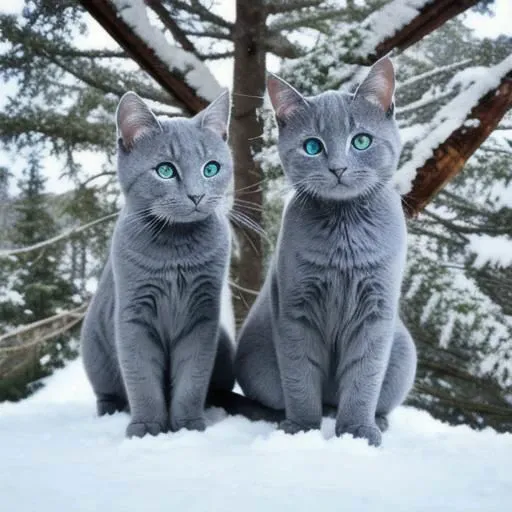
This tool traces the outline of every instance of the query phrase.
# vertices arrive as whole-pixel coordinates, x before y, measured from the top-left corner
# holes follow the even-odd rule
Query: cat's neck
[[[203,237],[217,225],[219,220],[217,215],[213,214],[201,220],[187,223],[176,223],[163,220],[149,213],[140,215],[131,211],[127,208],[124,208],[119,219],[119,227],[126,235],[131,237],[133,241],[150,241],[152,244],[166,246],[187,243],[191,243]]]
[[[226,224],[218,214],[213,214],[201,221],[188,223],[161,223],[155,218],[133,214],[126,207],[121,213],[115,229],[113,240],[113,252],[116,258],[126,258],[144,261],[146,266],[171,266],[182,265],[195,266],[203,264],[210,259],[224,246],[229,247],[229,236]]]
[[[400,196],[390,185],[379,188],[370,193],[353,198],[344,200],[339,200],[327,199],[312,195],[304,194],[297,194],[296,199],[303,209],[320,218],[328,217],[332,220],[352,219],[354,221],[363,221],[370,216],[377,215],[384,212],[390,208],[395,209],[396,204],[400,204]]]

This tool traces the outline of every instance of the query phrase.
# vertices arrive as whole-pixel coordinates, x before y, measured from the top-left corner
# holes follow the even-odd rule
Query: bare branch
[[[197,31],[193,30],[183,29],[182,33],[188,36],[201,37],[216,39],[219,39],[231,41],[233,40],[233,35],[224,32],[210,31],[212,30]]]
[[[173,37],[181,46],[185,50],[192,53],[198,57],[199,55],[197,50],[194,45],[183,32],[176,22],[171,16],[167,10],[162,4],[160,0],[145,0],[145,2],[158,16],[164,25],[171,33]]]
[[[231,31],[233,30],[233,24],[221,17],[215,14],[209,9],[203,5],[197,0],[191,0],[190,2],[186,2],[179,0],[168,0],[167,3],[172,6],[185,12],[196,15],[203,21],[207,21],[215,25],[222,27],[227,28]]]
[[[78,233],[85,231],[97,225],[115,218],[120,214],[117,212],[112,214],[102,217],[86,224],[69,229],[49,239],[29,246],[13,249],[4,250],[0,251],[0,258],[4,258],[37,250],[56,243]]]
[[[443,66],[437,67],[434,69],[427,72],[416,75],[408,79],[398,83],[396,87],[396,92],[403,88],[425,80],[425,79],[429,78],[429,79],[438,74],[455,69],[459,67],[462,67],[471,62],[471,59],[464,59],[458,62]]]
[[[320,30],[321,28],[318,24],[335,18],[346,13],[345,9],[329,9],[316,12],[309,13],[306,15],[302,15],[294,16],[291,20],[289,16],[283,16],[269,25],[269,31],[274,34],[276,34],[282,31],[291,31],[306,27]]]
[[[234,52],[235,51],[231,50],[229,51],[221,52],[206,54],[200,54],[199,57],[203,60],[218,60],[228,58],[230,58],[234,56]]]
[[[275,0],[267,2],[266,10],[268,14],[280,14],[302,9],[310,7],[318,7],[325,0]]]
[[[293,59],[299,57],[303,55],[303,49],[298,46],[287,39],[284,35],[280,34],[273,33],[269,33],[264,41],[264,45],[267,50],[277,56],[283,58],[289,58]]]

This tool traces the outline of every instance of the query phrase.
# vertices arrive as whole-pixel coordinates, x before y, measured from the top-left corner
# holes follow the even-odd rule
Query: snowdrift
[[[334,437],[334,420],[324,420],[321,431],[289,436],[277,431],[274,425],[262,422],[252,423],[242,418],[226,417],[222,410],[208,410],[209,427],[205,433],[183,432],[132,440],[123,438],[128,418],[124,413],[104,418],[96,418],[94,401],[79,360],[49,378],[46,387],[27,400],[17,404],[0,404],[0,509],[4,512],[79,512],[83,511],[140,512],[177,512],[336,511],[414,512],[418,511],[487,512],[506,510],[512,502],[512,434],[498,434],[491,429],[478,433],[466,427],[452,427],[434,420],[427,413],[404,407],[397,410],[391,418],[391,429],[385,434],[381,448],[371,448],[360,440]]]

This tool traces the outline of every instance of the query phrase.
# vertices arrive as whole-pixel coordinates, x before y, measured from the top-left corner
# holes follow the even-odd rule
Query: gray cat
[[[220,326],[221,293],[227,286],[227,275],[230,256],[230,233],[228,217],[232,195],[233,165],[226,139],[230,105],[228,93],[224,93],[206,109],[191,119],[158,120],[147,106],[134,92],[123,95],[117,110],[118,146],[118,176],[125,203],[115,228],[109,258],[85,319],[82,332],[82,352],[85,369],[97,398],[97,410],[100,415],[129,409],[132,417],[126,432],[129,437],[181,429],[205,430],[204,407],[209,388],[228,392],[234,384],[233,367],[234,345],[226,329]]]
[[[284,410],[286,418],[279,426],[287,433],[319,428],[323,406],[337,407],[335,432],[337,436],[347,433],[366,439],[372,446],[381,444],[381,432],[387,428],[387,414],[402,402],[413,384],[416,367],[416,350],[410,335],[398,315],[399,296],[406,255],[406,228],[400,197],[391,184],[401,149],[398,129],[393,115],[394,71],[390,59],[384,58],[377,62],[354,94],[327,92],[307,99],[276,75],[268,75],[268,91],[274,108],[279,129],[278,149],[285,173],[294,188],[294,194],[284,211],[278,243],[265,283],[241,330],[235,364],[235,374],[246,396],[274,409]]]

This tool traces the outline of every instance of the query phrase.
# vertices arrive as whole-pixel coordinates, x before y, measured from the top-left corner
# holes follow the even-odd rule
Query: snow
[[[124,430],[129,418],[124,413],[102,418],[95,417],[93,397],[78,359],[48,380],[47,386],[30,398],[18,404],[0,403],[0,498],[2,510],[22,512],[86,511],[111,510],[116,512],[167,511],[203,512],[207,510],[229,512],[338,510],[387,512],[447,510],[459,512],[503,510],[503,504],[512,501],[512,434],[498,434],[489,428],[479,433],[464,426],[452,427],[432,419],[427,413],[408,408],[401,408],[392,415],[390,431],[385,434],[382,448],[374,449],[361,440],[334,437],[334,420],[325,420],[321,431],[292,436],[277,431],[274,424],[252,423],[242,418],[227,418],[218,410],[208,410],[209,428],[203,433],[181,432],[134,440],[124,439]]]
[[[512,264],[512,239],[504,236],[494,236],[474,234],[468,236],[470,250],[475,253],[477,257],[474,263],[474,267],[481,267],[488,263],[495,264],[505,268]]]
[[[474,120],[466,119],[472,109],[488,91],[498,86],[502,78],[512,70],[512,54],[495,66],[487,67],[482,66],[467,68],[455,74],[446,87],[447,90],[454,90],[460,87],[460,93],[458,94],[438,111],[430,123],[422,125],[422,129],[415,128],[415,142],[422,140],[421,144],[416,144],[411,157],[398,171],[394,176],[395,183],[402,194],[410,192],[417,171],[433,154],[434,150],[450,136],[452,132],[464,124],[468,130],[476,128],[478,124]],[[421,101],[427,101],[432,99],[428,96]]]
[[[169,43],[163,33],[154,25],[149,20],[144,0],[110,0],[118,10],[120,16],[133,30],[140,38],[144,40],[160,59],[169,66],[170,70],[176,70],[184,75],[186,81],[196,92],[200,96],[209,101],[213,101],[223,90],[206,65],[193,54]]]
[[[364,57],[373,53],[376,47],[383,41],[388,39],[405,26],[412,20],[418,16],[422,8],[433,0],[393,0],[374,12],[366,19],[362,28],[364,32],[364,43],[357,51],[358,54]]]

